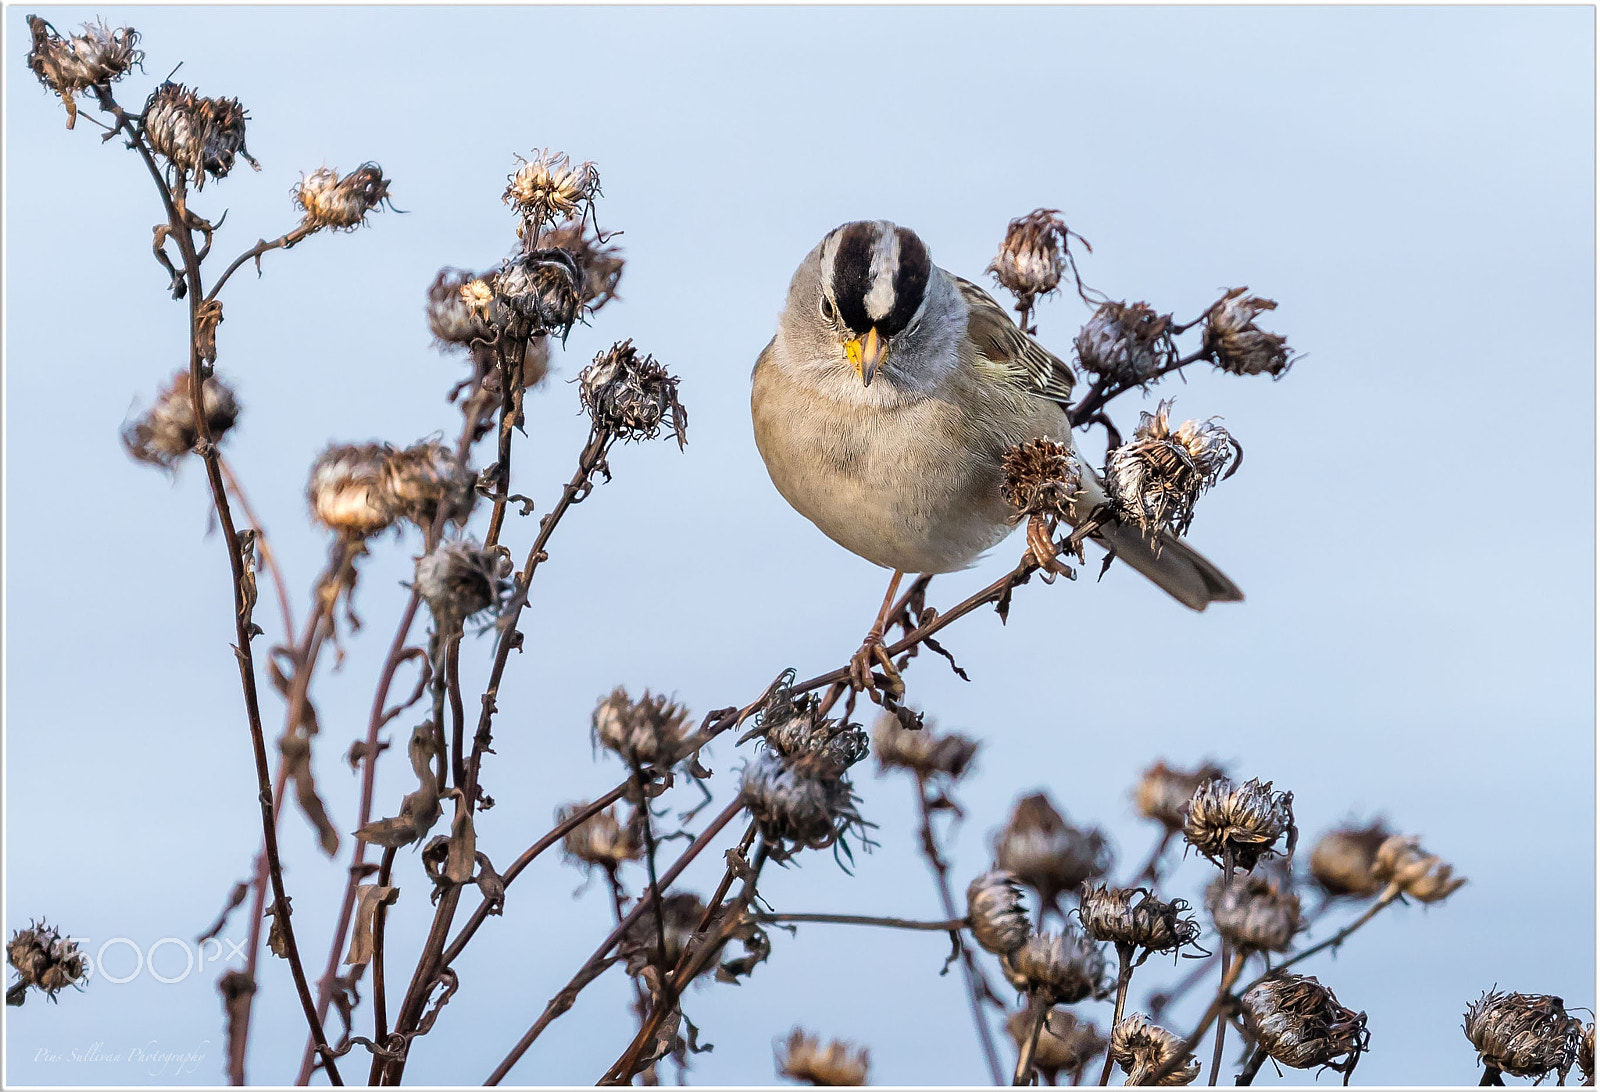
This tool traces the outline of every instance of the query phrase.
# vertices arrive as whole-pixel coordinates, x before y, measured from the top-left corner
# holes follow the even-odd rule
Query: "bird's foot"
[[[1070,580],[1076,578],[1074,570],[1059,561],[1061,546],[1054,539],[1050,527],[1040,515],[1035,514],[1030,516],[1027,528],[1027,541],[1030,555],[1041,570],[1046,583],[1052,583],[1057,575],[1065,575]]]
[[[905,689],[903,681],[884,645],[881,633],[869,632],[860,649],[852,656],[849,666],[850,682],[853,690],[873,693],[881,691],[892,699],[897,700],[904,696]],[[881,684],[874,676],[874,667],[882,667]]]

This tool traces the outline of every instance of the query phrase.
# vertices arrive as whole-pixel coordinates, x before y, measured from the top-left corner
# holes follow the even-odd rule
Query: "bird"
[[[788,503],[838,545],[893,574],[880,611],[851,665],[852,686],[871,688],[870,667],[880,663],[898,681],[881,640],[903,575],[948,573],[967,568],[1013,532],[1023,517],[1002,495],[1004,452],[1035,437],[1055,441],[1076,452],[1067,411],[1075,378],[1072,368],[1025,333],[983,287],[934,265],[926,244],[915,232],[884,219],[846,222],[825,235],[795,269],[775,333],[752,368],[751,408],[755,442],[775,487]],[[1101,478],[1078,458],[1084,485],[1068,516],[1075,527],[1100,512],[1092,537],[1184,606],[1200,612],[1213,602],[1243,600],[1242,591],[1212,563],[1168,531],[1154,544],[1134,526],[1105,516],[1107,497]]]

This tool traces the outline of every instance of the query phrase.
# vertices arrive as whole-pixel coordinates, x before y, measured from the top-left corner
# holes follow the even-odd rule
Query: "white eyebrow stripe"
[[[863,301],[869,318],[876,322],[888,316],[895,303],[894,280],[899,267],[900,244],[897,232],[890,225],[878,224],[879,235],[873,254],[870,269],[870,288]]]

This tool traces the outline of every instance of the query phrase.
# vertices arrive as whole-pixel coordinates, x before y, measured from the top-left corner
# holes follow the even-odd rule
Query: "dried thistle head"
[[[1275,378],[1281,377],[1293,362],[1284,337],[1262,331],[1255,323],[1256,317],[1263,312],[1275,309],[1278,304],[1272,300],[1247,296],[1248,288],[1241,287],[1231,290],[1211,308],[1206,317],[1202,348],[1212,355],[1218,367],[1236,375],[1270,374]]]
[[[369,537],[390,527],[400,514],[388,487],[388,461],[393,449],[378,443],[330,445],[313,464],[306,492],[313,518],[328,529],[356,538]]]
[[[28,988],[37,989],[53,1002],[60,992],[70,986],[81,986],[89,972],[88,961],[71,939],[62,936],[59,929],[41,921],[30,923],[29,928],[15,931],[7,944],[7,961],[19,974],[19,981],[7,994],[8,1003],[21,1005]]]
[[[1385,840],[1379,847],[1374,858],[1374,872],[1379,880],[1396,885],[1406,895],[1425,903],[1439,902],[1468,882],[1465,877],[1453,876],[1453,868],[1439,857],[1422,850],[1418,837],[1395,835]]]
[[[385,462],[385,486],[399,515],[411,521],[426,532],[442,510],[448,520],[462,525],[466,522],[476,497],[476,475],[459,461],[450,448],[436,441],[421,441],[403,450],[390,453]]]
[[[1126,1016],[1113,1028],[1109,1047],[1111,1058],[1127,1075],[1125,1083],[1128,1087],[1154,1083],[1159,1086],[1186,1086],[1199,1076],[1200,1063],[1190,1055],[1183,1053],[1183,1040],[1178,1036],[1152,1023],[1141,1012]],[[1170,1067],[1174,1067],[1157,1081],[1155,1075]]]
[[[1391,835],[1382,820],[1375,820],[1366,827],[1345,826],[1328,832],[1314,845],[1310,858],[1311,873],[1318,885],[1330,896],[1365,898],[1380,893],[1387,881],[1377,874],[1376,861],[1378,850]]]
[[[304,223],[317,229],[352,230],[365,224],[365,216],[382,205],[389,197],[389,180],[383,178],[381,166],[368,162],[341,178],[336,169],[320,168],[303,177],[291,192],[296,204],[304,214]]]
[[[625,862],[639,860],[645,851],[636,813],[627,823],[619,822],[616,806],[612,806],[594,815],[567,833],[563,841],[563,854],[566,862],[589,868],[597,866],[613,871]],[[585,808],[587,804],[573,803],[558,809],[556,816],[557,824],[563,823]]]
[[[785,1041],[776,1047],[776,1065],[779,1076],[815,1086],[860,1086],[868,1083],[870,1050],[839,1040],[831,1040],[824,1046],[819,1036],[813,1036],[796,1026]]]
[[[1079,828],[1069,825],[1044,793],[1035,793],[1019,799],[1007,824],[994,838],[996,866],[1011,872],[1037,892],[1045,906],[1055,905],[1060,894],[1077,889],[1084,881],[1103,875],[1112,863],[1111,852],[1104,834],[1097,828]]]
[[[1110,942],[1146,953],[1157,952],[1174,953],[1198,939],[1201,929],[1192,916],[1184,917],[1190,906],[1183,900],[1161,901],[1145,888],[1118,888],[1085,884],[1080,900],[1078,914],[1086,932],[1096,940]]]
[[[705,914],[706,905],[699,895],[689,892],[681,892],[661,897],[661,931],[665,941],[665,966],[670,969],[678,962]],[[628,974],[637,976],[654,960],[659,944],[654,910],[649,896],[645,895],[646,908],[629,928],[618,948],[626,960]]]
[[[680,752],[688,731],[690,714],[688,709],[663,695],[654,695],[647,689],[637,701],[631,699],[626,689],[619,686],[596,706],[592,719],[592,737],[595,743],[617,754],[631,766],[669,766],[683,757]]]
[[[617,296],[616,291],[626,264],[620,247],[607,245],[610,237],[603,236],[582,218],[565,221],[544,234],[540,241],[543,247],[563,250],[573,258],[581,272],[580,295],[583,307],[592,315]]]
[[[1162,824],[1169,832],[1176,834],[1181,832],[1186,821],[1189,805],[1197,789],[1206,782],[1225,776],[1225,772],[1221,767],[1206,761],[1191,772],[1167,766],[1164,761],[1158,761],[1144,771],[1134,791],[1134,802],[1140,814]]]
[[[1013,293],[1024,308],[1031,309],[1035,298],[1055,293],[1067,268],[1066,250],[1073,235],[1059,216],[1059,210],[1040,208],[1009,223],[998,253],[988,268],[1000,286]]]
[[[245,124],[249,116],[237,99],[202,97],[183,85],[166,81],[153,91],[145,105],[142,126],[152,149],[170,163],[179,177],[190,179],[201,190],[207,177],[222,178],[232,170],[237,156],[241,156],[259,171],[259,165],[245,147]]]
[[[1068,447],[1048,439],[1034,438],[1006,450],[1002,457],[1002,467],[1005,477],[1001,487],[1003,496],[1013,507],[1026,514],[1049,515],[1067,518],[1072,502],[1082,490],[1081,470]]]
[[[185,455],[192,451],[201,438],[193,413],[193,400],[191,396],[191,375],[188,369],[179,369],[159,392],[154,405],[143,414],[124,426],[121,436],[125,450],[136,460],[169,469]],[[201,401],[213,443],[218,443],[237,421],[240,410],[232,389],[213,375],[202,382]]]
[[[458,345],[470,348],[477,343],[493,342],[496,337],[496,328],[492,318],[497,272],[479,273],[446,268],[439,272],[428,293],[427,317],[430,330],[442,345]]]
[[[1278,840],[1286,838],[1284,853],[1292,855],[1297,835],[1292,808],[1292,792],[1272,792],[1272,783],[1252,779],[1240,785],[1226,778],[1215,778],[1197,789],[1187,812],[1184,829],[1184,838],[1203,855],[1221,867],[1230,858],[1234,866],[1249,872],[1261,858],[1278,854]]]
[[[1082,1070],[1107,1048],[1107,1040],[1095,1025],[1065,1010],[1051,1008],[1040,1030],[1032,1063],[1050,1085],[1057,1084],[1057,1076],[1061,1071],[1074,1072]],[[1023,1008],[1011,1014],[1006,1021],[1007,1031],[1020,1052],[1025,1040],[1032,1030],[1032,1018],[1028,1008]]]
[[[1242,446],[1214,417],[1204,420],[1192,419],[1184,421],[1172,433],[1172,439],[1184,447],[1207,489],[1235,473],[1242,461]]]
[[[973,880],[967,890],[969,927],[975,940],[986,950],[997,955],[1005,955],[1023,946],[1029,937],[1030,923],[1021,888],[1015,876],[1003,870],[991,870]]]
[[[495,303],[504,307],[517,321],[506,325],[513,338],[527,339],[537,333],[554,333],[563,338],[580,316],[582,273],[575,260],[563,250],[536,249],[505,261],[494,281]]]
[[[1144,385],[1178,358],[1171,336],[1172,315],[1159,315],[1147,304],[1106,301],[1080,330],[1074,344],[1079,364],[1084,370],[1125,386]]]
[[[1576,1061],[1584,1078],[1584,1084],[1593,1086],[1595,1077],[1595,1023],[1591,1022],[1584,1026],[1579,1041]]]
[[[968,772],[979,748],[978,742],[958,733],[939,734],[931,726],[916,730],[905,729],[893,714],[883,713],[874,725],[873,744],[880,771],[895,768],[906,769],[926,778],[940,777],[953,781],[958,780]]]
[[[557,221],[582,216],[600,193],[600,178],[596,167],[591,161],[573,165],[566,153],[535,152],[533,160],[515,157],[520,165],[509,177],[503,201],[517,209],[521,217],[517,234],[532,245],[541,230]]]
[[[1321,985],[1317,978],[1279,971],[1255,984],[1241,996],[1242,1014],[1246,1028],[1272,1059],[1296,1069],[1326,1067],[1347,1075],[1352,1072],[1362,1052],[1369,1049],[1370,1034],[1366,1027],[1366,1013],[1357,1013],[1341,1005],[1331,990]]]
[[[1530,995],[1489,990],[1467,1008],[1463,1027],[1464,1033],[1478,1052],[1479,1063],[1513,1076],[1543,1078],[1553,1071],[1558,1072],[1562,1083],[1578,1056],[1584,1033],[1582,1022],[1568,1015],[1561,998],[1548,995]]]
[[[865,843],[866,823],[857,810],[858,799],[848,780],[822,772],[814,762],[791,762],[775,750],[765,750],[746,765],[741,775],[741,799],[768,844],[769,855],[776,861],[786,861],[802,848],[821,849],[836,846],[850,853],[845,837],[855,830]]]
[[[757,717],[756,726],[740,740],[758,738],[787,764],[810,774],[828,778],[838,778],[867,755],[871,749],[868,738],[859,726],[843,720],[829,720],[820,714],[820,701],[812,694],[793,696],[781,689],[774,693]]]
[[[486,611],[498,611],[510,591],[511,558],[501,549],[486,550],[474,539],[447,539],[416,562],[414,587],[434,615],[439,633],[455,633],[467,619]]]
[[[1017,990],[1044,996],[1053,1004],[1072,1004],[1091,996],[1101,996],[1105,991],[1106,961],[1098,945],[1088,936],[1069,925],[1060,933],[1033,933],[1019,949],[1002,955],[1001,966],[1006,977]]]
[[[140,35],[130,27],[109,28],[103,21],[85,25],[82,34],[63,39],[46,20],[31,14],[27,19],[32,38],[31,48],[26,58],[26,64],[44,86],[59,95],[68,113],[67,129],[74,128],[77,110],[74,95],[94,86],[108,84],[119,79],[134,66],[142,66],[144,53],[136,48]]]
[[[1143,411],[1132,439],[1107,453],[1106,488],[1120,515],[1132,521],[1148,537],[1155,540],[1164,528],[1180,535],[1186,534],[1194,517],[1195,506],[1202,492],[1238,468],[1240,448],[1227,431],[1213,421],[1186,421],[1173,431],[1169,421],[1171,400],[1163,400],[1154,415]]]
[[[671,425],[681,450],[686,440],[686,412],[678,400],[677,389],[679,380],[671,375],[649,355],[640,357],[630,339],[613,345],[610,350],[597,356],[578,378],[582,404],[590,414],[596,429],[626,440],[654,439],[664,423]]]
[[[1236,873],[1231,882],[1219,875],[1207,887],[1205,903],[1217,932],[1237,948],[1255,951],[1282,952],[1287,950],[1296,934],[1305,928],[1299,899],[1288,883],[1261,875]]]

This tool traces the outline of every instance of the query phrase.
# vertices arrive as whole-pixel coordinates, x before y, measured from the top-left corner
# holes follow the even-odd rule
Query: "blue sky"
[[[748,370],[771,333],[792,268],[825,231],[848,218],[885,217],[917,229],[943,267],[977,278],[1011,217],[1051,205],[1095,245],[1084,275],[1105,292],[1191,317],[1231,284],[1280,300],[1268,323],[1307,355],[1281,383],[1199,372],[1162,390],[1182,417],[1221,414],[1250,453],[1243,470],[1202,500],[1191,538],[1246,590],[1247,602],[1191,616],[1126,572],[1020,590],[1007,627],[983,612],[947,634],[972,683],[921,658],[910,695],[940,723],[985,741],[954,847],[958,878],[976,874],[1016,795],[1044,786],[1075,820],[1104,824],[1128,873],[1150,844],[1128,794],[1146,763],[1214,758],[1291,790],[1308,839],[1345,818],[1382,812],[1472,879],[1443,905],[1393,909],[1313,971],[1373,1028],[1361,1082],[1475,1082],[1474,1054],[1459,1030],[1465,1004],[1493,985],[1594,1004],[1593,12],[1588,8],[71,8],[38,8],[63,31],[98,13],[141,29],[148,60],[118,91],[134,107],[166,73],[246,104],[259,175],[242,168],[195,202],[228,218],[217,248],[233,253],[296,222],[287,192],[303,170],[381,162],[399,207],[350,237],[317,237],[228,285],[219,364],[245,408],[228,448],[303,603],[327,544],[305,519],[305,471],[328,440],[411,440],[457,425],[442,397],[466,366],[431,349],[421,303],[438,267],[492,265],[515,244],[500,194],[516,153],[547,145],[601,165],[601,223],[625,231],[623,298],[572,337],[518,442],[516,488],[549,510],[586,431],[569,378],[610,342],[630,336],[682,376],[690,444],[619,449],[615,473],[557,533],[502,701],[480,847],[502,863],[544,830],[556,806],[614,785],[620,771],[590,755],[588,711],[616,683],[674,692],[697,713],[750,700],[782,667],[826,671],[852,652],[881,594],[882,573],[827,541],[771,488],[750,437]],[[136,158],[65,118],[24,67],[26,9],[9,8],[6,43],[6,929],[43,914],[94,942],[194,937],[245,872],[260,833],[232,651],[227,570],[196,465],[168,481],[122,455],[117,429],[183,359],[184,317],[147,249],[158,202]],[[963,997],[938,937],[814,926],[785,937],[748,984],[697,990],[688,1011],[717,1049],[694,1060],[696,1084],[771,1081],[771,1042],[795,1023],[871,1045],[876,1080],[962,1084],[982,1078]],[[408,1069],[419,1082],[479,1083],[607,927],[605,895],[551,855],[529,871],[458,968],[464,984]],[[214,967],[169,986],[141,977],[6,1013],[9,1083],[215,1083],[224,1072]],[[762,880],[775,908],[938,917],[938,900],[916,847],[909,786],[861,767],[856,778],[881,845],[847,877],[823,853]],[[353,826],[355,784],[340,760],[365,715],[417,542],[385,539],[365,562],[357,606],[367,626],[316,690],[324,731],[316,766],[337,823]],[[616,975],[594,985],[512,1074],[523,1082],[592,1082],[626,1042],[627,985]],[[294,814],[283,824],[297,928],[320,964],[342,876]],[[303,1035],[284,966],[265,967],[251,1077],[290,1081]],[[428,924],[419,866],[405,858],[390,950],[414,951]],[[1011,539],[974,571],[935,581],[933,601],[949,604],[1011,566],[1022,543]],[[1040,337],[1063,354],[1087,311],[1069,296],[1042,307]],[[719,800],[743,758],[727,740],[711,749]],[[1211,866],[1190,858],[1171,889],[1192,898]],[[404,792],[401,762],[380,775],[380,801]],[[471,683],[489,659],[488,639],[464,648]],[[536,531],[530,519],[507,532],[519,557]],[[204,1054],[185,1068],[128,1054]],[[1126,431],[1147,403],[1132,396],[1116,412]]]

